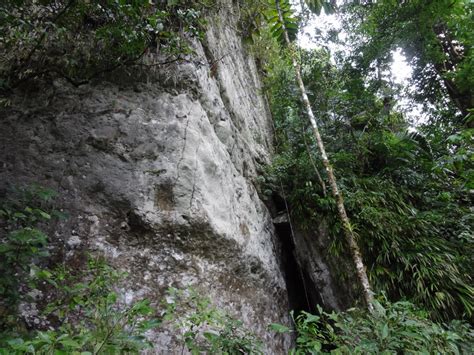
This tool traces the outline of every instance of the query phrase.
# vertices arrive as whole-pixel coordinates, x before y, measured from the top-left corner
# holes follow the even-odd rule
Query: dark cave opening
[[[275,215],[282,212],[282,211],[286,211],[286,206],[285,199],[278,194],[277,193],[273,193],[271,197],[271,203],[266,205],[272,212]]]
[[[282,223],[275,223],[275,230],[281,243],[281,256],[280,254],[287,290],[290,310],[293,310],[297,314],[303,311],[311,312],[314,308],[313,300],[315,295],[311,295],[314,291],[314,287],[309,279],[305,274],[305,271],[301,269],[296,259],[295,252],[295,246],[290,225],[287,221]]]

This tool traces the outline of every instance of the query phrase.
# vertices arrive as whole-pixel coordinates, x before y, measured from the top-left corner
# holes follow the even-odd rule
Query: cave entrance
[[[302,270],[296,258],[295,245],[293,238],[291,226],[287,219],[286,213],[280,216],[280,221],[276,220],[274,224],[276,233],[281,243],[281,252],[280,259],[282,263],[283,270],[287,289],[290,310],[294,311],[296,315],[302,311],[311,312],[314,308],[313,300],[315,296],[310,293],[314,288],[312,283],[306,275],[305,270]]]

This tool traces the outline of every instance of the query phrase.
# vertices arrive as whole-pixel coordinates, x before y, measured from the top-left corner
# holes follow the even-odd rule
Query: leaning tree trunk
[[[301,98],[306,110],[308,118],[311,124],[314,136],[321,155],[323,164],[327,173],[332,194],[336,201],[339,217],[343,225],[344,233],[354,263],[356,268],[356,273],[362,288],[363,295],[368,308],[372,312],[372,305],[373,295],[361,254],[360,249],[355,239],[345,208],[343,198],[338,188],[333,169],[327,156],[324,144],[322,140],[316,120],[308,98],[301,74],[301,69],[296,57],[296,53],[292,47],[285,24],[281,9],[279,0],[275,0],[276,7],[283,31],[283,35],[286,43],[290,49],[290,55],[295,71],[296,78],[301,94]]]

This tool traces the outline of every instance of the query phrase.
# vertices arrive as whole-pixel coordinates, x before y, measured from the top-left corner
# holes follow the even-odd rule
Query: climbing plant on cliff
[[[185,36],[202,36],[203,23],[203,13],[213,4],[208,1],[179,0],[163,1],[136,0],[132,1],[118,0],[91,1],[85,0],[45,0],[41,1],[25,0],[7,0],[0,3],[0,90],[5,91],[32,79],[39,78],[52,79],[61,77],[76,85],[110,72],[124,66],[140,63],[155,66],[171,60],[176,60],[182,55],[190,52]],[[156,56],[155,60],[147,62],[138,62],[152,52]]]
[[[242,321],[231,317],[225,310],[218,308],[212,304],[211,300],[192,288],[182,290],[171,287],[167,291],[167,296],[163,303],[165,307],[163,319],[166,324],[173,325],[179,340],[188,351],[192,354],[252,354],[257,355],[264,354],[262,350],[263,346],[262,342],[253,332],[246,328]]]

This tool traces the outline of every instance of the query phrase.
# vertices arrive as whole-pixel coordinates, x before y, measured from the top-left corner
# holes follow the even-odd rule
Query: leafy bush
[[[353,309],[340,313],[326,313],[319,306],[317,315],[303,312],[294,318],[296,337],[296,346],[290,354],[393,354],[407,353],[426,354],[455,354],[468,353],[474,347],[474,330],[466,324],[459,321],[454,321],[446,325],[435,323],[427,318],[427,313],[416,309],[412,303],[404,301],[391,303],[382,298],[374,302],[374,310],[372,314],[359,309]],[[270,328],[275,331],[282,332],[293,332],[288,328],[274,323]]]
[[[174,56],[191,52],[184,36],[201,36],[203,24],[202,11],[209,7],[208,1],[179,0],[163,1],[136,0],[132,1],[118,0],[91,1],[85,0],[5,0],[0,5],[0,54],[2,58],[0,62],[0,89],[8,89],[34,78],[64,78],[76,85],[126,65],[134,64],[147,53],[151,51],[167,56]]]
[[[213,354],[262,354],[260,341],[255,335],[245,328],[242,322],[233,318],[223,310],[219,309],[212,305],[209,299],[204,297],[192,289],[180,290],[174,288],[170,288],[167,293],[166,301],[164,303],[166,309],[163,320],[173,323],[179,335],[180,340],[192,354],[200,354],[204,353]]]
[[[48,330],[41,330],[30,333],[16,333],[6,332],[0,335],[0,353],[9,354],[16,353],[21,354],[26,353],[63,354],[76,353],[105,354],[125,352],[137,353],[142,349],[150,346],[143,334],[150,329],[155,328],[160,324],[157,320],[150,318],[154,312],[148,300],[139,301],[129,306],[124,305],[118,298],[114,288],[123,275],[115,271],[102,260],[98,259],[90,259],[87,268],[81,272],[73,274],[64,267],[59,268],[53,271],[45,270],[37,270],[36,274],[39,280],[44,280],[52,287],[45,291],[50,297],[42,312],[41,316],[49,325]]]
[[[22,298],[18,291],[21,281],[27,281],[30,272],[38,260],[49,255],[46,249],[47,237],[40,227],[42,223],[50,221],[54,217],[62,217],[60,213],[51,208],[51,201],[56,195],[54,191],[35,185],[13,191],[10,197],[4,199],[0,204],[0,276],[0,312],[2,316],[0,322],[0,330],[7,326],[14,316],[18,304]]]
[[[1,297],[0,354],[48,353],[115,353],[125,351],[136,352],[149,345],[143,335],[146,331],[159,325],[158,321],[149,318],[154,313],[147,300],[140,301],[128,306],[120,302],[114,288],[124,275],[117,272],[100,259],[90,259],[85,270],[70,270],[65,266],[50,268],[42,267],[47,256],[47,236],[39,228],[56,216],[62,215],[51,208],[52,200],[56,195],[53,191],[35,185],[15,191],[13,195],[1,203],[0,214],[2,221],[2,243],[0,247],[0,291]],[[29,296],[33,292],[44,295],[37,305],[40,313],[36,316],[39,330],[29,331],[19,316],[18,306],[21,302],[28,303],[33,301]]]

